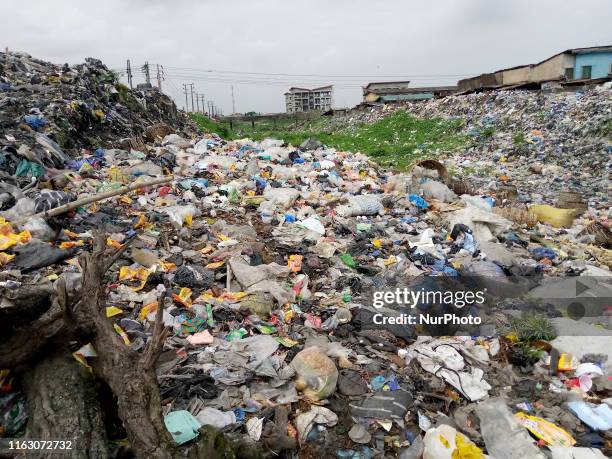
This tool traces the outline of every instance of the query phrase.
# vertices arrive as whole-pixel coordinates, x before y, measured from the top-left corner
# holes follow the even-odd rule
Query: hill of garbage
[[[99,82],[102,67],[93,61],[68,71],[76,87],[98,92],[90,102],[110,117],[99,126],[87,108],[87,123],[60,128],[71,115],[70,103],[43,96],[62,89],[62,67],[54,67],[59,74],[30,90],[27,100],[47,100],[38,113],[17,112],[3,119],[3,157],[18,156],[19,173],[3,175],[0,218],[0,436],[16,439],[71,439],[87,455],[102,457],[176,457],[191,453],[193,457],[471,458],[603,458],[612,452],[610,285],[612,261],[609,216],[602,175],[610,163],[605,144],[585,119],[582,131],[567,130],[560,153],[543,126],[530,126],[522,149],[499,151],[474,145],[460,156],[422,160],[405,173],[384,169],[362,153],[339,151],[313,139],[294,146],[275,139],[227,141],[213,134],[197,132],[158,108],[133,109],[129,123],[114,115],[123,105],[112,98],[112,84]],[[460,96],[413,107],[415,111],[448,104],[460,117],[462,100]],[[497,93],[465,99],[499,98],[498,110],[508,110],[513,93]],[[562,186],[567,172],[590,182],[578,189]],[[602,169],[587,174],[578,145]],[[487,130],[481,117],[466,115],[466,129]],[[0,100],[17,100],[16,83],[9,83]],[[52,166],[26,151],[53,155]],[[568,110],[567,123],[583,122]],[[142,95],[167,100],[154,90]],[[14,55],[10,58],[35,63],[32,58]],[[517,93],[517,100],[540,96]],[[546,170],[552,160],[561,169]]]
[[[459,120],[462,124],[462,132],[471,140],[465,148],[461,147],[453,151],[442,151],[442,155],[451,156],[453,166],[459,175],[468,176],[479,185],[494,187],[497,177],[507,177],[508,181],[520,183],[524,199],[546,200],[551,204],[555,192],[569,190],[584,193],[585,197],[603,208],[609,208],[612,140],[612,84],[608,83],[593,88],[557,92],[514,90],[491,91],[446,97],[427,101],[402,103],[385,106],[364,107],[349,111],[346,115],[334,117],[329,123],[339,129],[350,129],[363,123],[371,124],[388,117],[398,110],[404,110],[411,114],[424,119],[440,118],[450,120]],[[543,182],[547,184],[547,193],[538,192]],[[422,147],[426,155],[430,149],[425,143]]]
[[[179,113],[173,101],[157,89],[132,90],[119,82],[118,76],[97,59],[87,58],[84,63],[71,66],[52,64],[19,52],[0,52],[0,144],[3,150],[3,161],[0,168],[12,175],[15,170],[7,165],[17,160],[15,156],[31,158],[58,167],[61,155],[56,148],[51,148],[55,144],[69,156],[81,155],[81,149],[94,150],[99,147],[124,146],[138,146],[143,136],[147,136],[147,129],[160,123],[179,129],[185,125],[185,116]],[[23,148],[19,154],[13,148]]]

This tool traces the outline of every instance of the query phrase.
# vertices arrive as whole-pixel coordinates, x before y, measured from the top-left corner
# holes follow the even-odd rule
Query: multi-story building
[[[304,112],[312,110],[319,110],[324,112],[330,110],[332,105],[332,99],[333,85],[310,89],[291,87],[288,92],[285,93],[286,111],[288,113]]]

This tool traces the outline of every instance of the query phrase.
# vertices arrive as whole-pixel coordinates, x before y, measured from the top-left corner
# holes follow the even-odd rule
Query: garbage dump
[[[0,436],[26,439],[58,427],[42,426],[31,373],[57,350],[71,355],[82,390],[96,390],[105,414],[100,436],[104,453],[117,458],[128,445],[136,456],[172,457],[179,449],[214,443],[214,431],[247,445],[252,457],[422,458],[609,457],[612,451],[610,288],[611,273],[609,188],[610,142],[598,120],[611,114],[610,85],[579,93],[499,92],[448,98],[413,106],[421,117],[443,110],[466,119],[466,129],[478,129],[518,110],[530,129],[524,151],[513,156],[483,148],[444,158],[432,158],[404,173],[382,168],[363,154],[336,150],[314,141],[298,148],[273,139],[228,141],[193,129],[161,93],[118,90],[110,72],[95,59],[74,67],[54,66],[21,54],[1,54],[2,207],[0,214],[0,389]],[[81,408],[76,390],[58,409],[73,413],[76,425]],[[170,437],[150,451],[140,439]],[[452,186],[460,180],[469,183],[469,192]],[[85,440],[74,433],[73,442],[83,447]],[[544,114],[540,118],[530,113],[532,105]],[[140,412],[138,402],[153,404]]]

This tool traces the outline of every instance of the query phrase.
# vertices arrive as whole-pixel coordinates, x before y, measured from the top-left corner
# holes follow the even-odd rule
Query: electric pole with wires
[[[232,104],[232,113],[236,113],[235,103],[234,92],[234,87],[235,86],[231,85]]]
[[[127,77],[130,88],[131,89],[133,89],[132,81],[132,77],[131,64],[130,59],[127,59],[127,63],[126,70]]]
[[[183,83],[183,89],[185,96],[185,111],[187,112],[189,111],[188,102],[188,95],[187,84]]]
[[[194,85],[195,84],[191,83],[187,86],[190,86],[191,99],[192,111],[193,112],[195,111],[194,100]]]
[[[162,90],[162,86],[161,82],[165,79],[164,76],[164,71],[163,66],[161,66],[158,64],[156,64],[157,71],[156,76],[158,89],[161,91]]]
[[[143,72],[145,76],[145,80],[148,86],[149,84],[150,86],[150,74],[149,63],[147,62],[145,62],[141,69]]]

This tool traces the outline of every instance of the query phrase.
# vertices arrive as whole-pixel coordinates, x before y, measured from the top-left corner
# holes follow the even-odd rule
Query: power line
[[[199,73],[225,73],[247,75],[279,76],[294,77],[314,77],[337,78],[362,78],[366,77],[381,78],[403,78],[426,77],[459,77],[472,75],[474,74],[416,74],[388,75],[366,74],[347,74],[343,75],[321,74],[301,74],[279,73],[255,72],[235,71],[225,70],[203,69],[172,66],[165,66],[169,69],[180,71],[184,70]]]
[[[347,88],[360,89],[364,86],[354,83],[347,83],[341,82],[339,83],[327,81],[323,82],[286,80],[288,81],[272,80],[244,79],[218,78],[210,77],[186,76],[170,74],[171,76],[179,78],[187,77],[192,80],[197,81],[202,81],[224,83],[246,84],[266,86],[280,86],[284,87],[289,86],[313,86],[326,85],[330,84],[339,88]],[[419,84],[425,85],[435,85],[439,84],[448,85],[449,81],[431,80],[419,81]]]
[[[169,71],[169,73],[177,77],[188,78],[212,78],[232,80],[266,81],[286,82],[301,81],[312,83],[313,84],[319,81],[324,82],[337,81],[343,84],[363,84],[365,79],[366,78],[362,78],[350,80],[333,78],[332,77],[324,79],[310,79],[302,77],[285,77],[263,76],[229,75],[219,74],[191,73],[185,72]],[[429,77],[421,76],[417,76],[413,77],[405,77],[407,81],[438,80],[456,80],[458,77],[448,76],[433,76]]]

